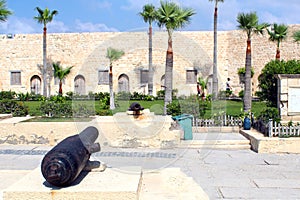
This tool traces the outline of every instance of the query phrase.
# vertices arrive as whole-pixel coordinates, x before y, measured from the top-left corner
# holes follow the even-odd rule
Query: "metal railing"
[[[243,124],[243,120],[237,117],[229,116],[231,115],[224,115],[226,114],[218,116],[217,116],[210,119],[206,119],[194,118],[193,121],[193,126],[204,127],[208,127],[225,126],[242,126]]]

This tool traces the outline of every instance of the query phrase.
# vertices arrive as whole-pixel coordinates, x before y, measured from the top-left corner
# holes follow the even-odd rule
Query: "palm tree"
[[[52,67],[53,65],[54,73],[54,77],[59,79],[59,94],[61,97],[63,93],[62,90],[62,83],[65,78],[70,74],[71,70],[73,67],[73,66],[65,68],[64,70],[62,67],[61,65],[60,67],[60,62],[59,62],[54,63],[53,61]]]
[[[294,31],[293,37],[295,42],[300,42],[300,30],[295,32]]]
[[[246,60],[245,63],[245,86],[244,90],[243,107],[244,112],[247,112],[251,110],[252,99],[251,90],[251,64],[252,66],[251,57],[251,38],[253,33],[258,34],[263,34],[263,30],[269,26],[269,24],[265,23],[259,24],[258,21],[258,17],[256,13],[257,12],[252,12],[248,13],[241,13],[237,15],[238,28],[246,32],[247,36]]]
[[[36,9],[38,12],[38,16],[36,16],[33,18],[39,22],[37,23],[43,24],[43,64],[43,95],[47,97],[48,97],[47,90],[47,72],[46,74],[47,68],[47,45],[46,40],[47,28],[47,24],[51,22],[52,21],[54,16],[58,14],[58,11],[55,10],[51,11],[47,8],[45,8],[45,10],[40,9],[42,8],[36,7]]]
[[[5,22],[7,20],[8,16],[12,14],[12,12],[6,8],[6,1],[4,0],[0,0],[0,20],[1,22]]]
[[[176,3],[172,2],[166,1],[165,2],[161,1],[160,6],[157,11],[157,23],[160,28],[164,26],[167,30],[168,34],[168,46],[166,54],[165,78],[165,83],[164,88],[165,86],[164,108],[164,115],[168,114],[167,113],[167,105],[172,102],[172,90],[173,68],[173,57],[172,38],[172,34],[174,30],[181,28],[188,24],[190,22],[191,16],[195,14],[194,10],[190,8],[183,8],[179,7]]]
[[[110,108],[111,110],[115,109],[114,99],[113,84],[113,80],[112,65],[113,61],[115,61],[121,58],[124,54],[125,53],[121,50],[119,50],[109,47],[108,49],[107,47],[107,52],[106,56],[109,60],[110,61],[109,74],[109,81],[110,99]]]
[[[144,22],[149,24],[149,67],[148,86],[148,93],[149,95],[153,95],[153,76],[154,70],[152,64],[152,24],[156,19],[156,12],[155,7],[151,4],[147,4],[143,6],[143,11],[138,14],[143,18]]]
[[[218,10],[218,3],[220,2],[224,2],[224,0],[210,0],[208,1],[213,1],[215,2],[214,19],[214,46],[213,69],[213,86],[212,90],[213,94],[213,99],[216,99],[218,95],[218,76],[217,59],[217,28]]]
[[[272,28],[271,30],[267,29],[268,33],[270,37],[269,38],[270,41],[277,42],[277,44],[276,57],[275,55],[276,60],[280,60],[280,44],[283,40],[287,38],[288,30],[288,26],[282,24],[277,25],[279,24],[274,23]]]

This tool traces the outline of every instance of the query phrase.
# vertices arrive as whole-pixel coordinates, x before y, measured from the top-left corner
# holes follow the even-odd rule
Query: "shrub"
[[[72,115],[72,108],[71,103],[60,103],[52,101],[44,101],[46,102],[42,102],[40,106],[40,109],[42,113],[49,117],[71,117]]]
[[[107,92],[98,92],[100,93],[95,93],[94,96],[95,100],[100,100],[108,97],[109,99],[109,93]]]
[[[241,90],[238,94],[238,95],[240,98],[244,98],[244,90]]]
[[[182,114],[180,105],[178,101],[173,101],[167,105],[167,114],[169,115],[176,116]]]
[[[209,102],[210,101],[200,100],[196,95],[192,95],[183,100],[173,101],[169,104],[167,106],[167,114],[170,115],[174,116],[179,115],[184,113],[193,115],[195,117],[204,117],[205,114],[208,108]]]
[[[265,66],[258,78],[259,84],[260,89],[261,87],[261,93],[258,93],[260,99],[268,101],[268,106],[273,107],[277,107],[277,92],[278,94],[277,87],[277,79],[275,75],[278,74],[300,74],[300,60],[295,61],[297,60],[283,61],[273,60],[265,65]]]
[[[160,99],[164,99],[165,94],[165,90],[161,90],[157,91],[157,97],[155,98]]]
[[[109,94],[108,96],[104,96],[104,97],[100,99],[100,109],[104,109],[105,110],[110,108],[110,99]]]
[[[16,97],[16,93],[13,91],[1,91],[0,94],[0,100],[7,99],[14,99]]]
[[[74,105],[73,103],[72,111],[73,117],[79,118],[80,117],[88,117],[94,115],[95,115],[95,113],[94,108],[90,107],[86,105],[80,104],[76,104]]]
[[[6,99],[0,101],[0,113],[4,113],[9,114],[11,113],[14,117],[19,116],[24,116],[28,115],[28,107],[27,107],[21,102],[17,102],[12,100]]]
[[[67,98],[64,96],[59,95],[55,95],[50,97],[50,101],[53,101],[57,103],[62,103],[66,102]]]
[[[116,99],[121,100],[130,100],[131,95],[130,92],[127,92],[123,91],[118,93],[117,92]]]
[[[111,116],[112,115],[112,111],[110,110],[97,110],[96,113],[97,115],[104,116]]]
[[[72,100],[74,93],[71,91],[70,91],[66,93],[66,100]]]
[[[277,108],[273,107],[267,107],[267,108],[263,110],[257,118],[261,120],[265,123],[267,123],[269,120],[270,119],[274,120],[272,121],[280,122],[280,118],[279,113]]]

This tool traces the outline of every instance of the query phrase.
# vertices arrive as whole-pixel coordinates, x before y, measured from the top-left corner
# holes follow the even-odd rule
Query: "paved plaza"
[[[193,178],[196,183],[201,186],[211,199],[300,199],[300,156],[297,154],[258,154],[248,149],[227,149],[205,148],[192,148],[186,147],[170,149],[130,149],[114,148],[103,146],[101,151],[92,155],[92,159],[99,160],[104,163],[106,163],[109,168],[123,171],[125,173],[132,173],[136,167],[141,167],[144,174],[167,168],[180,168],[182,172],[188,176]],[[41,160],[45,154],[51,147],[45,146],[0,145],[0,179],[2,180],[0,184],[0,191],[2,191],[10,185],[19,180],[25,175],[40,165]]]

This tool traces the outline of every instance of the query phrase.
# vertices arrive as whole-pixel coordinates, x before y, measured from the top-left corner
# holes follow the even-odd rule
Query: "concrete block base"
[[[46,182],[41,173],[40,168],[37,168],[28,174],[23,178],[3,191],[3,200],[23,200],[27,199],[34,200],[57,200],[66,199],[87,200],[85,199],[93,200],[100,199],[111,200],[128,199],[126,200],[134,199],[134,200],[138,199],[138,195],[141,177],[141,173],[127,173],[108,168],[103,172],[94,171],[87,173],[81,173],[80,177],[78,177],[77,182],[71,186],[64,188],[60,188],[51,186]]]

